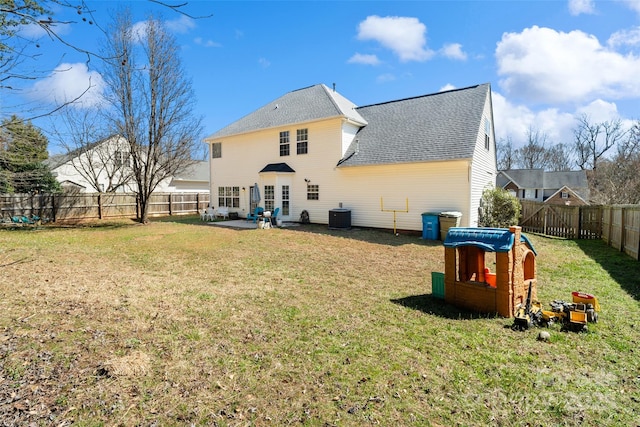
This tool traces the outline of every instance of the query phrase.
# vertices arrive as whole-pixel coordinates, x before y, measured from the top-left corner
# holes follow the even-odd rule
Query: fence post
[[[611,247],[612,239],[612,232],[613,226],[612,228],[613,214],[613,206],[609,206],[608,210],[609,214],[608,234],[607,241],[607,245]]]

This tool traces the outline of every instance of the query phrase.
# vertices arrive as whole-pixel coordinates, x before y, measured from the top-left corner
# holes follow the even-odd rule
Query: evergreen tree
[[[26,122],[14,115],[10,118],[3,121],[0,130],[0,193],[19,193],[50,192],[59,191],[60,187],[47,166],[43,163],[48,157],[48,141],[41,131],[30,122]]]

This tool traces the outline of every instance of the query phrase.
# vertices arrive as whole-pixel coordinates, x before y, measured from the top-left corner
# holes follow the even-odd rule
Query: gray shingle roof
[[[504,187],[509,181],[513,181],[519,188],[537,188],[541,189],[545,188],[544,183],[545,171],[542,169],[509,169],[511,170],[500,171],[497,180],[497,184]],[[506,179],[502,177],[506,175]]]
[[[173,179],[179,181],[209,181],[209,161],[198,161],[193,164],[187,167],[183,170],[176,173]]]
[[[210,135],[207,139],[213,139],[276,127],[334,117],[345,117],[362,124],[366,124],[366,122],[355,109],[356,105],[336,92],[331,90],[322,84],[316,85],[290,92]]]
[[[345,166],[398,163],[472,158],[477,141],[477,133],[480,128],[484,106],[491,86],[487,83],[471,87],[356,108],[358,112],[367,120],[368,125],[361,129],[339,164]]]
[[[512,169],[499,172],[496,184],[504,187],[509,181],[513,181],[519,188],[558,189],[564,186],[574,189],[587,188],[588,184],[586,173],[585,171],[553,171],[549,172],[542,169]]]

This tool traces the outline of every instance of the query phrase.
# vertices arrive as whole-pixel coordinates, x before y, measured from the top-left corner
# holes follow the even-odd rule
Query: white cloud
[[[262,57],[258,59],[258,61],[259,65],[263,68],[267,68],[272,64],[266,58]]]
[[[376,79],[377,83],[384,83],[394,81],[396,80],[396,76],[390,73],[380,74]]]
[[[179,17],[173,20],[169,20],[165,22],[166,27],[171,31],[175,33],[186,33],[192,29],[196,27],[195,20],[184,15],[180,15]]]
[[[66,63],[58,66],[50,75],[34,84],[29,92],[29,97],[40,102],[54,103],[59,104],[72,101],[80,96],[82,97],[73,105],[88,107],[98,105],[103,102],[103,93],[105,85],[103,78],[97,71],[90,71],[85,63],[78,63],[70,64]]]
[[[47,33],[43,27],[39,25],[33,24],[27,24],[29,25],[24,25],[19,28],[19,32],[20,36],[30,39],[35,40],[47,35]],[[71,24],[67,23],[57,23],[51,27],[52,31],[59,36],[68,35],[71,31]],[[43,19],[47,19],[44,16]]]
[[[640,26],[627,30],[621,30],[616,32],[611,35],[607,42],[607,43],[611,48],[615,48],[625,46],[640,46]]]
[[[201,46],[206,47],[221,47],[221,44],[213,41],[211,40],[204,40],[200,37],[196,37],[194,40],[194,43]]]
[[[446,57],[451,59],[462,60],[467,60],[467,55],[462,49],[462,45],[458,43],[452,43],[450,44],[445,44],[441,50],[442,54]]]
[[[447,83],[447,84],[440,88],[439,91],[439,92],[443,92],[456,89],[456,86],[453,85],[449,83]]]
[[[607,102],[599,99],[577,109],[577,114],[581,115],[585,114],[594,122],[601,122],[616,120],[619,116],[616,104],[611,102]]]
[[[550,103],[583,103],[599,97],[619,99],[640,96],[640,81],[637,77],[640,69],[640,58],[633,55],[624,55],[602,46],[596,37],[577,30],[567,33],[535,26],[518,33],[504,33],[496,48],[496,56],[501,88],[512,97],[520,97],[533,102]]]
[[[538,130],[546,134],[550,142],[554,144],[560,143],[571,144],[573,140],[572,130],[575,124],[575,114],[563,112],[555,108],[544,109],[536,112],[525,106],[512,103],[499,93],[494,91],[492,95],[496,137],[498,141],[510,138],[515,148],[523,146],[526,142],[527,131],[531,128]]]
[[[568,5],[569,11],[571,15],[576,16],[582,14],[595,14],[595,7],[594,0],[569,0]]]
[[[631,10],[633,10],[639,14],[640,14],[640,1],[638,0],[622,0],[622,2],[626,4]]]
[[[146,37],[147,33],[147,29],[148,25],[147,21],[140,21],[132,25],[131,31],[132,37],[135,42],[140,42]]]
[[[351,63],[370,65],[379,65],[381,62],[376,55],[368,54],[364,54],[356,53],[346,62]]]
[[[358,25],[358,39],[363,40],[373,40],[378,42],[383,46],[389,49],[400,58],[402,62],[413,61],[425,61],[431,58],[435,53],[426,47],[426,26],[416,18],[408,17],[382,17],[373,15],[368,17]]]

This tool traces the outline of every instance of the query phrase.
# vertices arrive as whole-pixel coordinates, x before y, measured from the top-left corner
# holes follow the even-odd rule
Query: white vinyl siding
[[[329,210],[342,206],[351,210],[352,225],[393,229],[393,212],[381,212],[381,198],[386,210],[396,210],[396,227],[400,229],[422,231],[422,212],[458,211],[462,213],[461,226],[476,226],[479,202],[484,188],[495,184],[495,139],[492,131],[489,150],[485,149],[483,116],[492,118],[488,101],[487,108],[477,119],[477,151],[473,159],[370,166],[335,166],[355,137],[358,127],[338,117],[317,122],[301,123],[224,138],[225,159],[211,159],[211,187],[240,185],[248,188],[256,182],[263,191],[260,206],[265,206],[264,185],[274,185],[273,207],[280,207],[283,219],[297,221],[302,210],[307,210],[312,223],[328,224]],[[308,128],[313,148],[308,155],[280,157],[279,152],[264,147],[274,147],[274,137],[283,131],[292,131]],[[267,164],[285,162],[296,173],[259,173]],[[285,185],[289,187],[290,218],[284,218],[282,189]],[[320,189],[319,200],[307,200],[307,185],[305,179]],[[249,209],[249,196],[240,199],[239,215],[244,217]],[[406,207],[408,199],[409,213],[402,212]]]
[[[473,159],[470,163],[469,168],[469,175],[470,183],[469,190],[468,209],[470,213],[468,219],[468,225],[474,227],[478,225],[478,212],[480,202],[484,189],[495,187],[496,177],[497,173],[496,166],[496,154],[495,135],[494,130],[490,95],[487,96],[485,107],[478,125],[478,135],[474,152]],[[486,147],[488,138],[488,150]],[[489,135],[485,134],[489,130]]]

